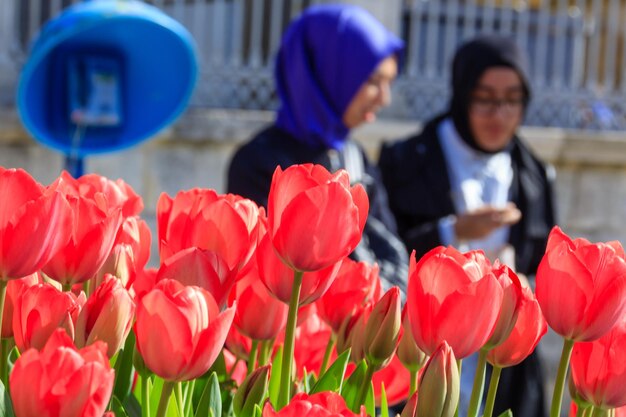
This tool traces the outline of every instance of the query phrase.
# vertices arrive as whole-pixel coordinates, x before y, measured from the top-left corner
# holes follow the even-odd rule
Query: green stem
[[[2,345],[2,350],[0,360],[0,378],[5,388],[9,389],[8,388],[8,351],[4,351],[4,339]],[[0,326],[2,325],[4,317],[4,310],[8,281],[0,278]]]
[[[186,387],[185,392],[184,399],[183,399],[185,406],[185,415],[191,415],[190,413],[193,403],[193,392],[195,388],[195,383],[196,379],[189,381],[189,382]]]
[[[601,408],[597,407],[593,407],[594,411],[592,415],[592,417],[608,417],[611,415],[610,410],[605,410]]]
[[[566,376],[572,351],[574,344],[573,340],[564,339],[563,349],[557,373],[557,377],[555,383],[551,406],[550,417],[559,417],[560,415],[562,399],[563,395]]]
[[[354,406],[352,411],[356,413],[360,411],[360,406],[365,404],[366,398],[367,398],[367,394],[372,384],[372,380],[375,370],[375,366],[368,364],[366,373],[365,378],[359,389]]]
[[[329,363],[332,352],[335,342],[335,338],[333,333],[331,333],[326,348],[322,364],[319,372],[319,376],[323,375],[326,370]]]
[[[176,402],[178,407],[179,417],[184,417],[185,416],[184,411],[184,400],[183,395],[182,382],[179,382],[174,385],[176,389],[175,394]]]
[[[295,333],[297,321],[297,316],[301,286],[302,282],[303,272],[298,271],[294,271],[294,277],[291,297],[289,307],[286,329],[280,383],[280,389],[278,401],[278,410],[282,409],[289,402],[291,390],[291,379],[295,342]]]
[[[480,405],[483,394],[485,379],[486,364],[487,354],[487,350],[481,349],[479,352],[478,361],[476,369],[470,401],[468,409],[468,417],[477,417],[479,412]]]
[[[256,364],[259,351],[259,344],[258,340],[254,339],[252,339],[252,343],[251,347],[247,364],[247,373],[245,374],[250,375],[256,368]]]
[[[269,355],[272,347],[273,347],[273,340],[263,340],[260,345],[259,362],[259,366],[263,366],[267,364],[269,359]]]
[[[161,397],[159,401],[156,417],[165,417],[169,400],[172,392],[174,388],[175,382],[165,381],[162,388]]]
[[[587,407],[582,407],[578,404],[577,403],[577,408],[576,417],[585,417],[585,412],[586,414]]]
[[[92,280],[91,278],[83,283],[83,291],[84,291],[87,298],[91,295],[91,286],[90,284]]]
[[[457,359],[457,364],[459,377],[460,377],[462,370],[462,359]],[[454,414],[454,417],[458,417],[459,415],[459,406],[457,403],[457,407]]]
[[[141,380],[141,387],[142,417],[151,417],[150,408],[150,399],[149,382],[149,378],[144,376],[140,376]]]
[[[11,339],[5,338],[1,338],[1,352],[0,356],[1,360],[0,367],[0,380],[4,381],[8,381],[8,359],[11,349]],[[6,385],[4,386],[9,388]]]
[[[482,417],[491,417],[493,413],[495,402],[496,395],[502,368],[494,366],[492,372],[484,412]]]
[[[68,283],[64,283],[66,284],[62,284],[62,291],[65,292],[71,292],[72,288],[72,284]]]
[[[418,377],[419,371],[410,371],[410,387],[409,398],[417,391],[418,381]]]

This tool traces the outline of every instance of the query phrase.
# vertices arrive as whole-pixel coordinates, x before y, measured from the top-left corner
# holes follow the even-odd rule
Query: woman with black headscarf
[[[294,164],[313,163],[322,165],[332,172],[342,168],[348,171],[351,181],[361,183],[365,188],[369,198],[370,208],[362,239],[351,257],[357,260],[378,263],[384,286],[398,285],[404,291],[406,284],[408,258],[402,243],[397,236],[395,221],[387,203],[387,198],[377,167],[371,164],[360,146],[349,137],[350,130],[360,124],[374,121],[377,111],[390,103],[390,86],[397,73],[397,61],[403,48],[403,42],[389,31],[369,13],[360,7],[344,4],[311,6],[290,25],[284,36],[275,61],[275,77],[277,93],[280,103],[275,122],[255,135],[251,140],[236,151],[228,170],[228,192],[239,194],[266,206],[273,173],[278,165],[284,169]]]
[[[400,235],[409,251],[415,250],[417,259],[438,245],[452,245],[461,250],[483,249],[488,255],[509,257],[508,262],[519,274],[534,275],[544,252],[549,232],[555,223],[551,182],[545,166],[515,133],[522,121],[531,96],[530,86],[525,71],[524,55],[513,41],[504,37],[490,35],[476,38],[462,45],[455,54],[452,70],[452,96],[449,109],[426,124],[421,133],[406,140],[382,146],[379,164]],[[496,403],[496,415],[510,407],[516,417],[542,417],[545,413],[541,367],[535,354],[519,365],[503,371]],[[466,369],[464,360],[463,376],[470,374],[470,388],[472,375]]]

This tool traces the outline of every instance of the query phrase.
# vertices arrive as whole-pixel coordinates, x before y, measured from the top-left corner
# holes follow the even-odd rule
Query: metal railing
[[[395,85],[394,104],[384,112],[389,117],[425,120],[446,107],[448,94],[449,66],[454,51],[460,42],[478,33],[497,32],[510,34],[528,51],[531,80],[534,92],[526,123],[530,125],[570,127],[588,129],[626,129],[626,0],[403,0],[394,24],[407,43],[403,72]],[[277,105],[273,87],[272,61],[283,31],[290,20],[304,8],[322,0],[148,0],[184,24],[191,32],[197,43],[201,69],[199,84],[193,99],[193,106],[219,108],[272,109]],[[19,69],[26,56],[29,43],[45,21],[76,0],[1,0],[0,5],[0,64],[9,60]],[[401,0],[378,0],[389,2],[401,2]]]

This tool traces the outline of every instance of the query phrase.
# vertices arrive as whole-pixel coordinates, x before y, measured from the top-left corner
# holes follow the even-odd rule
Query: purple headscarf
[[[310,145],[338,149],[342,147],[350,130],[342,122],[343,114],[354,96],[382,60],[393,54],[397,54],[403,49],[403,42],[388,30],[368,12],[357,6],[343,4],[312,6],[291,24],[283,38],[276,60],[275,72],[277,92],[281,102],[276,123],[278,127],[288,132],[298,140]]]

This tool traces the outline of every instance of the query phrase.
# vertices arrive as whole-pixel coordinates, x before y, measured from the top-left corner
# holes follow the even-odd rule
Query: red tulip
[[[613,410],[614,414],[610,414],[611,417],[626,417],[626,407],[622,407]],[[576,417],[577,415],[578,407],[574,401],[572,401],[570,405],[569,417]]]
[[[25,289],[40,282],[39,274],[35,273],[20,279],[14,279],[8,282],[4,308],[4,312],[2,316],[2,329],[1,338],[13,338],[13,316],[15,307],[14,306],[17,299]]]
[[[278,166],[274,173],[268,199],[268,231],[274,248],[281,259],[291,268],[300,271],[317,271],[336,263],[348,255],[359,243],[368,213],[369,205],[366,192],[360,184],[350,188],[349,176],[344,169],[332,174],[320,165],[306,164],[291,166],[284,171]]]
[[[243,334],[255,340],[270,340],[275,339],[284,328],[287,322],[288,306],[271,295],[259,277],[258,270],[256,264],[251,266],[243,277],[238,279],[230,295],[230,299],[237,302],[237,308],[233,324]],[[259,314],[262,310],[263,314]]]
[[[91,201],[85,197],[67,194],[66,197],[71,206],[73,217],[73,224],[69,241],[42,269],[46,275],[64,285],[71,285],[83,282],[93,277],[102,266],[110,253],[122,219],[120,208],[110,210],[102,200],[102,194],[97,194],[100,198]]]
[[[184,249],[195,247],[216,252],[227,264],[230,270],[241,269],[251,257],[258,240],[264,214],[254,202],[233,194],[219,195],[214,191],[205,188],[179,192],[174,199],[165,194],[161,194],[157,207],[157,215],[159,242],[161,259],[166,259]]]
[[[377,265],[370,265],[365,262],[357,262],[345,257],[342,263],[336,278],[323,296],[316,302],[320,316],[329,324],[336,334],[339,330],[345,318],[353,314],[356,308],[363,305],[369,301],[377,301],[381,295],[381,289],[379,273],[379,269]]]
[[[222,351],[224,358],[226,370],[227,374],[231,376],[229,377],[236,382],[238,386],[243,382],[247,375],[247,371],[246,362],[242,360],[237,360],[237,357],[227,349],[223,349]]]
[[[122,209],[122,217],[126,218],[139,215],[143,209],[144,205],[141,197],[126,183],[122,179],[112,180],[97,174],[86,174],[77,179],[80,195],[84,196],[93,200],[96,193],[101,193],[106,197],[108,206]],[[71,178],[66,172],[62,173],[66,175]]]
[[[273,296],[285,303],[289,304],[292,291],[294,276],[294,271],[284,264],[276,254],[270,243],[269,236],[266,234],[262,239],[258,246],[256,253],[256,259],[259,275],[262,281]],[[318,271],[305,272],[302,277],[302,281],[299,300],[299,305],[303,305],[314,302],[322,296],[328,289],[335,279],[342,262],[338,262]]]
[[[205,289],[211,294],[220,307],[225,305],[230,291],[235,282],[236,276],[236,271],[230,270],[228,266],[217,253],[196,248],[190,248],[181,251],[163,261],[156,278],[157,282],[166,279],[174,279],[186,285],[197,286]]]
[[[309,417],[368,417],[363,406],[359,414],[355,414],[348,409],[344,400],[340,395],[334,392],[321,392],[316,394],[310,395],[303,393],[296,394],[288,405],[279,411],[275,411],[269,402],[264,406],[262,417],[300,417],[304,416]]]
[[[481,252],[470,252],[463,254],[451,247],[438,247],[425,254],[417,264],[413,253],[410,261],[407,303],[412,333],[419,348],[427,354],[431,356],[442,342],[446,341],[453,350],[456,358],[461,359],[479,350],[492,335],[496,321],[500,313],[503,290],[493,273],[489,272]]]
[[[16,417],[101,417],[105,412],[112,392],[115,375],[109,364],[104,343],[100,342],[80,350],[75,349],[70,337],[61,329],[57,329],[52,335],[41,351],[29,349],[18,358],[10,375],[10,392]]]
[[[134,299],[137,300],[141,299],[142,297],[153,289],[156,284],[156,278],[159,271],[155,268],[149,268],[137,272],[135,279],[131,286],[130,292]]]
[[[571,369],[572,381],[580,398],[597,407],[601,407],[605,409],[616,408],[626,406],[626,356],[626,318],[622,318],[610,332],[593,342],[580,342],[575,344],[572,353],[571,362]]]
[[[245,336],[238,331],[237,327],[233,325],[229,330],[225,343],[226,348],[240,360],[247,361],[249,357],[252,345],[252,341],[249,337]]]
[[[20,169],[7,169],[0,167],[0,198],[3,202],[0,206],[0,280],[21,278],[36,272],[67,242],[71,221],[69,206],[61,194],[51,191],[47,191],[26,172]]]
[[[92,344],[99,339],[106,342],[108,347],[107,352],[108,357],[112,358],[122,346],[131,329],[135,310],[135,304],[131,296],[118,279],[111,275],[106,275],[103,282],[88,299],[78,316],[75,326],[75,341],[78,348]]]
[[[384,384],[385,394],[389,405],[396,405],[408,399],[410,383],[410,373],[403,365],[395,354],[387,366],[374,373],[373,381],[376,404],[380,407],[381,395],[381,385]]]
[[[16,300],[13,321],[13,330],[16,345],[21,353],[30,348],[42,349],[51,334],[59,327],[63,328],[73,340],[74,336],[74,326],[81,308],[85,302],[84,293],[78,297],[70,292],[62,292],[50,284],[42,283],[26,288]]]
[[[235,307],[228,308],[221,313],[214,299],[208,291],[198,287],[186,286],[175,280],[162,280],[156,284],[155,288],[138,302],[135,332],[137,340],[137,348],[148,368],[163,379],[176,382],[192,380],[204,374],[214,362],[222,348],[233,319]]]
[[[545,254],[539,266],[536,278],[536,296],[548,324],[557,333],[567,339],[578,341],[591,341],[599,338],[610,330],[621,316],[626,313],[626,263],[624,259],[624,252],[620,244],[615,242],[593,244],[584,239],[572,240],[556,226],[550,234]]]
[[[508,338],[502,343],[488,352],[487,359],[490,364],[503,368],[513,366],[519,364],[531,354],[543,336],[547,331],[547,325],[542,313],[539,305],[530,289],[526,287],[523,287],[520,307],[516,323]]]
[[[503,290],[503,295],[500,313],[495,325],[493,333],[485,345],[485,349],[490,349],[500,344],[505,341],[513,329],[518,319],[518,314],[522,299],[522,288],[521,283],[517,275],[507,266],[496,260],[492,267],[492,271],[501,286]]]
[[[119,229],[112,249],[108,257],[92,282],[93,288],[97,287],[102,283],[104,276],[108,273],[113,275],[120,279],[126,288],[130,288],[136,277],[137,273],[145,268],[150,256],[151,232],[146,222],[136,217],[127,217],[123,221]]]

